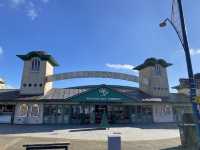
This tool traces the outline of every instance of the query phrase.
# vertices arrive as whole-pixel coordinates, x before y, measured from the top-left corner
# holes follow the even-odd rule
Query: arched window
[[[156,64],[155,67],[155,74],[160,76],[161,74],[161,66],[158,64]]]
[[[40,69],[40,59],[38,58],[34,58],[32,61],[32,69],[31,67],[32,71],[39,71]]]
[[[32,104],[31,112],[31,116],[34,117],[39,117],[40,113],[40,109],[38,104],[34,104],[33,106]]]
[[[28,111],[28,105],[26,104],[22,104],[21,106],[20,104],[20,109],[19,116],[22,117],[27,117]]]

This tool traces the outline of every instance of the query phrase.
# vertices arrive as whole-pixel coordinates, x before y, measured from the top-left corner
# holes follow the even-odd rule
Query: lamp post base
[[[190,148],[189,150],[192,148],[196,150],[200,150],[200,141],[198,140],[198,136],[197,127],[195,123],[193,118],[193,114],[191,113],[184,113],[182,117],[182,123],[178,125],[180,133],[180,136],[182,147],[188,149],[186,148]]]

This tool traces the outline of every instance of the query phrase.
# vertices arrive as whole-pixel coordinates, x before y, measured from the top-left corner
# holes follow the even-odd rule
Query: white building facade
[[[134,68],[139,71],[139,77],[132,75],[111,72],[99,71],[84,71],[56,74],[54,74],[54,67],[58,67],[58,64],[52,56],[43,51],[34,51],[24,55],[17,55],[24,63],[24,65],[20,89],[0,89],[0,123],[27,124],[100,124],[102,120],[102,116],[106,115],[108,123],[113,124],[155,123],[162,123],[175,122],[177,117],[176,113],[184,107],[190,107],[187,94],[180,92],[178,93],[170,93],[168,80],[167,69],[171,64],[162,59],[149,58],[142,64]],[[139,88],[135,87],[115,85],[105,85],[81,86],[57,89],[53,87],[53,83],[57,80],[62,80],[76,78],[89,78],[87,77],[100,78],[109,78],[127,80],[131,82],[138,82]]]

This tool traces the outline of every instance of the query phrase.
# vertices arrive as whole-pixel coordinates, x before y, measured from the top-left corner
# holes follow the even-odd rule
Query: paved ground
[[[70,150],[107,150],[107,143],[102,141],[94,141],[74,140],[70,140],[55,138],[57,139],[49,138],[36,138],[28,137],[30,138],[20,137],[10,137],[0,136],[0,150],[26,150],[21,146],[24,144],[43,143],[62,142],[69,142],[71,143]],[[169,148],[174,147],[180,144],[179,139],[175,139],[147,141],[127,142],[123,142],[122,145],[122,150],[169,150],[165,148]]]
[[[108,135],[113,134],[119,134],[122,138],[123,141],[133,141],[152,140],[169,139],[174,138],[178,138],[179,136],[179,132],[175,125],[158,125],[152,124],[154,125],[126,126],[114,126],[109,129],[105,130],[102,130],[97,127],[91,126],[49,126],[45,125],[39,126],[17,125],[11,126],[13,125],[0,125],[0,135],[20,136],[21,137],[38,137],[63,138],[67,139],[86,140],[107,141],[107,139]]]
[[[180,145],[179,134],[178,129],[173,125],[160,125],[132,126],[115,126],[107,130],[97,130],[96,127],[86,126],[88,127],[78,126],[74,127],[66,126],[47,126],[41,125],[43,126],[13,125],[15,126],[7,125],[0,125],[0,150],[23,150],[22,145],[24,144],[60,142],[71,142],[71,150],[107,150],[107,135],[113,133],[117,134],[121,134],[122,138],[122,150],[163,150],[170,147],[176,147]]]

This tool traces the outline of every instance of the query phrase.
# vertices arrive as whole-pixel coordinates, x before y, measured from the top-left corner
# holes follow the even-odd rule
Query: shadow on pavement
[[[98,128],[85,128],[77,129],[69,130],[69,132],[74,132],[87,131],[93,131],[102,130],[106,130],[106,128],[100,128],[96,127]]]
[[[35,133],[39,132],[42,133],[48,132],[52,132],[56,130],[70,130],[70,132],[86,131],[95,130],[101,130],[103,129],[98,126],[100,125],[14,125],[4,124],[0,124],[0,134],[16,134],[31,133]],[[110,125],[109,128],[124,128],[128,127],[131,128],[150,129],[178,129],[176,125],[177,124],[123,124],[119,125]]]
[[[130,127],[138,128],[145,129],[178,129],[178,127],[176,123],[154,123],[150,124],[147,124],[149,125],[143,124],[137,124],[129,126]]]
[[[188,148],[183,148],[182,146],[179,146],[170,148],[162,149],[159,150],[163,150],[199,150],[193,147],[192,149],[192,147]]]
[[[163,149],[159,149],[162,150],[184,150],[180,147],[182,146],[177,146],[179,147],[174,147]]]

